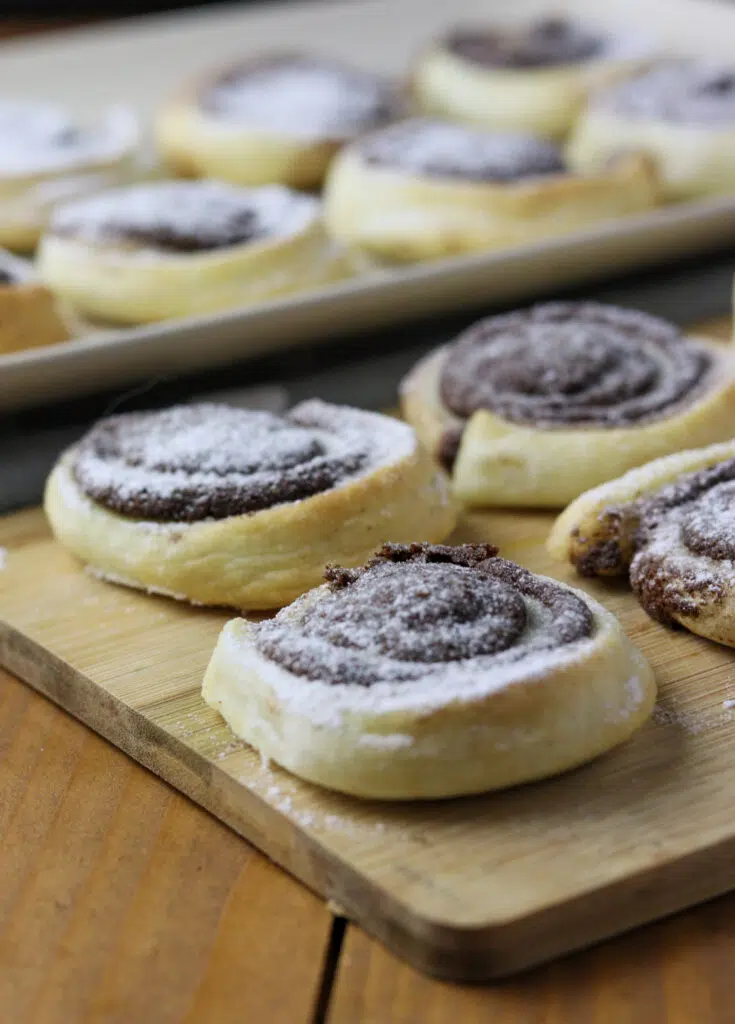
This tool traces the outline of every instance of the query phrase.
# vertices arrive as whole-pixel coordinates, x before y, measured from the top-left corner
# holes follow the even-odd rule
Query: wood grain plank
[[[349,927],[334,986],[326,1024],[455,1024],[586,1024],[723,1024],[735,1020],[730,966],[735,952],[735,894],[505,982],[486,987],[449,985],[426,977],[399,960],[355,926]]]
[[[492,540],[508,556],[533,569],[585,587],[611,609],[654,664],[660,688],[660,703],[652,720],[628,743],[580,770],[550,782],[465,800],[394,806],[358,801],[316,789],[269,765],[231,735],[221,719],[199,698],[200,681],[224,616],[111,586],[89,576],[49,535],[40,512],[25,512],[0,523],[0,540],[9,550],[0,582],[0,661],[211,811],[421,969],[457,979],[474,980],[508,974],[704,900],[735,886],[735,823],[732,812],[734,713],[727,703],[735,697],[735,652],[687,634],[668,632],[645,615],[625,587],[580,580],[546,554],[543,544],[552,519],[548,514],[494,511],[464,515],[455,540]],[[157,917],[165,916],[191,881],[194,864],[181,851],[179,889],[163,894]],[[121,930],[122,949],[131,962],[144,959],[135,930]],[[102,841],[97,812],[86,825],[91,847]],[[103,797],[90,786],[91,804]]]
[[[245,1021],[308,1022],[317,996],[332,917],[315,897],[273,866],[227,828],[17,680],[0,671],[0,1002],[2,1019],[26,1024],[76,1024],[82,1022],[168,1024],[209,1020],[224,1024]]]

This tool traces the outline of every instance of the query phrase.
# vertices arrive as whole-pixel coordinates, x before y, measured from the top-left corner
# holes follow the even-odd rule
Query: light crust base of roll
[[[163,107],[157,118],[155,128],[159,148],[166,163],[178,176],[214,178],[238,185],[251,186],[279,184],[302,190],[316,189],[321,186],[330,163],[342,144],[339,140],[301,138],[273,132],[261,128],[207,115],[200,108],[196,98],[196,90],[191,90]]]
[[[488,68],[459,57],[441,46],[435,46],[423,55],[412,75],[412,88],[418,104],[425,112],[498,130],[525,131],[559,140],[566,135],[580,112],[590,88],[611,80],[634,67],[638,61],[598,60],[545,68],[521,69]]]
[[[436,542],[445,539],[454,527],[456,515],[444,478],[438,475],[427,454],[417,447],[412,454],[313,497],[245,515],[195,523],[153,523],[120,516],[91,501],[78,487],[72,472],[72,454],[65,455],[53,471],[46,486],[44,508],[56,538],[101,576],[138,588],[202,604],[247,609],[268,609],[282,606],[321,582],[325,564],[332,562],[352,566],[360,565],[385,540],[405,541],[417,536]]]
[[[557,518],[547,541],[547,550],[555,557],[579,566],[591,550],[612,541],[621,556],[607,573],[598,566],[595,575],[625,575],[634,552],[634,534],[636,523],[625,518],[623,507],[672,483],[682,475],[704,469],[735,457],[735,440],[698,449],[683,451],[651,462],[582,495]],[[735,573],[729,583],[722,571],[723,562],[714,562],[713,566],[718,582],[718,592],[724,587],[728,592],[714,594],[705,587],[695,591],[682,579],[682,594],[692,611],[689,615],[678,609],[667,599],[666,614],[692,633],[735,648]],[[675,558],[678,566],[691,570],[693,580],[710,568],[708,557],[669,549],[668,554]],[[667,576],[667,594],[676,590],[676,580]]]
[[[207,703],[220,712],[235,733],[269,759],[310,782],[351,795],[389,800],[429,799],[459,796],[499,789],[561,773],[590,760],[627,739],[648,717],[655,701],[655,684],[649,664],[627,639],[613,615],[585,597],[595,613],[596,634],[576,652],[550,651],[548,668],[494,690],[490,676],[486,694],[462,701],[447,693],[444,702],[425,710],[411,706],[409,682],[406,709],[383,712],[360,701],[339,700],[341,711],[334,722],[325,722],[306,712],[309,694],[329,702],[331,691],[363,688],[334,686],[299,678],[260,655],[253,642],[252,624],[234,619],[223,628],[205,676],[202,693]],[[299,686],[305,698],[295,707],[283,696]],[[306,598],[318,602],[321,587]]]
[[[601,221],[650,209],[658,200],[658,184],[652,164],[647,158],[636,155],[622,157],[606,170],[590,177],[563,174],[505,183],[473,183],[455,179],[422,177],[403,171],[366,165],[357,150],[349,149],[337,155],[328,177],[325,194],[325,222],[331,235],[343,244],[389,262],[408,262],[436,259],[515,246],[569,233]]]
[[[567,157],[572,167],[584,173],[596,173],[615,152],[634,150],[646,152],[655,160],[661,180],[664,199],[672,201],[697,199],[710,195],[731,193],[735,188],[735,129],[662,122],[643,119],[628,119],[613,112],[591,108],[582,115],[573,132],[567,150]]]
[[[56,344],[68,340],[71,335],[72,319],[66,317],[51,292],[43,285],[30,281],[18,284],[0,285],[0,354],[4,354]]]
[[[51,234],[45,236],[39,251],[38,272],[45,282],[87,316],[112,322],[134,324],[209,313],[260,303],[344,279],[352,275],[352,266],[346,255],[326,238],[320,224],[316,222],[297,234],[262,242],[235,246],[203,253],[179,255],[159,254],[88,243],[84,241]]]
[[[454,494],[461,502],[476,506],[561,508],[580,494],[649,460],[696,445],[707,445],[735,435],[735,368],[732,354],[722,346],[701,342],[711,350],[715,364],[711,386],[697,400],[664,417],[646,423],[621,428],[601,429],[592,427],[540,429],[512,422],[480,409],[466,422],[452,476]],[[402,408],[405,419],[413,426],[422,442],[434,453],[445,430],[461,424],[441,403],[439,388],[440,375],[447,349],[442,349],[430,355],[416,367],[403,386]]]

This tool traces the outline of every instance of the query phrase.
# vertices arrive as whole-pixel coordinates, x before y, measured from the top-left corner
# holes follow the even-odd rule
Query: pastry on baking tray
[[[112,110],[102,125],[90,127],[79,125],[63,110],[40,103],[0,100],[0,245],[22,253],[34,248],[53,208],[61,201],[133,180],[144,173],[139,131],[136,121],[126,110]]]
[[[206,313],[257,303],[343,278],[349,273],[344,256],[323,233],[319,200],[278,186],[246,189],[211,181],[155,182],[107,192],[57,208],[39,249],[38,266],[43,280],[87,315],[115,322],[138,323]]]
[[[647,157],[629,153],[611,161],[605,169],[588,176],[569,172],[559,149],[549,141],[527,134],[498,133],[437,120],[418,118],[400,122],[360,139],[343,149],[332,164],[325,187],[325,222],[330,233],[341,242],[378,260],[403,262],[439,258],[533,242],[543,238],[566,234],[600,221],[648,209],[657,202],[658,188],[653,166]]]
[[[628,80],[600,91],[580,118],[571,137],[567,155],[573,167],[592,173],[604,166],[612,154],[622,149],[645,150],[656,160],[666,199],[681,200],[735,191],[735,65],[727,67],[690,60],[666,60]]]
[[[658,459],[582,495],[557,519],[547,545],[552,555],[571,560],[582,576],[629,576],[634,591],[643,608],[655,619],[668,625],[681,625],[698,635],[735,647],[735,440],[696,450],[685,451]]]
[[[526,130],[557,139],[562,138],[570,128],[591,87],[635,66],[647,48],[638,40],[602,29],[592,28],[563,17],[547,17],[511,27],[491,26],[459,26],[435,42],[419,59],[413,75],[413,90],[420,105],[427,112],[500,130]]]
[[[548,303],[482,320],[468,329],[452,344],[428,354],[402,383],[402,409],[424,444],[451,470],[455,495],[470,505],[561,507],[585,491],[655,457],[689,447],[727,439],[735,434],[735,354],[726,346],[684,336],[674,324],[636,311],[593,303]]]
[[[282,53],[254,58],[187,85],[161,109],[157,121],[157,139],[165,159],[177,174],[218,178],[242,185],[281,183],[295,188],[310,189],[320,186],[328,166],[337,150],[347,141],[396,117],[403,104],[392,84],[372,74],[336,62],[304,54]]]
[[[505,787],[559,773],[587,761],[627,739],[651,712],[656,691],[652,671],[642,654],[630,644],[614,616],[586,594],[496,557],[497,549],[486,544],[459,547],[387,544],[362,569],[327,567],[325,583],[263,623],[231,620],[222,631],[203,681],[203,698],[223,715],[235,734],[296,775],[332,789],[368,798],[399,799],[451,797]]]
[[[74,329],[74,317],[37,278],[31,264],[0,249],[0,355],[54,344],[68,340]]]
[[[122,414],[99,421],[80,442],[64,454],[50,476],[44,497],[47,516],[57,539],[103,578],[197,603],[263,610],[283,605],[320,581],[326,561],[357,565],[384,539],[422,536],[436,542],[452,531],[456,517],[446,484],[408,426],[389,417],[312,400],[298,405],[283,416],[213,404],[186,405],[159,412]]]

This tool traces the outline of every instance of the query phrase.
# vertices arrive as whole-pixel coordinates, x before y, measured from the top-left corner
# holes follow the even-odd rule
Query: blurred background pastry
[[[278,183],[302,189],[314,189],[320,186],[331,160],[344,143],[397,117],[403,105],[393,84],[376,75],[334,61],[304,54],[287,53],[256,57],[188,84],[166,103],[157,116],[156,131],[159,146],[170,168],[179,175],[216,178],[242,185]]]
[[[570,232],[593,223],[651,208],[658,199],[658,184],[649,159],[630,152],[610,161],[604,169],[588,174],[575,174],[567,166],[560,150],[551,141],[527,134],[494,132],[439,120],[414,118],[388,127],[355,142],[340,152],[329,172],[325,190],[325,224],[333,237],[351,248],[388,262],[405,262],[446,257],[516,245]]]
[[[413,72],[412,83],[417,102],[427,112],[500,130],[524,130],[559,139],[566,135],[592,86],[636,65],[648,48],[643,40],[558,16],[548,16],[518,25],[458,26],[436,41],[423,53]]]
[[[683,200],[735,191],[735,67],[682,59],[664,61],[636,76],[602,90],[595,95],[575,126],[567,151],[570,163],[580,170],[593,173],[606,165],[612,154],[622,150],[643,150],[655,158],[666,199]]]
[[[96,126],[81,125],[61,108],[28,101],[0,100],[0,245],[19,252],[28,252],[34,248],[53,210],[59,203],[116,185],[127,183],[152,172],[151,160],[141,147],[140,132],[136,118],[123,108],[110,111],[104,120]]]
[[[340,279],[349,273],[345,258],[323,232],[319,200],[276,185],[251,190],[211,181],[168,181],[133,186],[64,205],[56,211],[39,248],[38,265],[42,280],[87,316],[113,322],[140,323],[211,312],[260,302]]]

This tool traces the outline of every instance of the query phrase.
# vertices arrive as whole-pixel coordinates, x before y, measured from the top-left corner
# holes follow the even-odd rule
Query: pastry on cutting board
[[[685,335],[672,323],[637,311],[589,302],[546,303],[481,320],[462,333],[455,342],[429,354],[406,376],[401,388],[402,411],[428,449],[451,471],[454,492],[461,501],[474,506],[562,507],[583,492],[657,456],[735,436],[735,355],[730,347]]]
[[[653,461],[580,496],[557,520],[547,543],[552,555],[572,562],[583,576],[628,576],[634,592],[644,609],[655,619],[669,626],[679,625],[699,635],[735,647],[735,440],[683,452]]]
[[[451,797],[497,789],[556,774],[583,763],[626,740],[651,713],[656,692],[652,670],[641,653],[627,639],[615,617],[586,594],[497,557],[497,549],[488,544],[458,546],[386,544],[363,568],[327,567],[325,583],[263,623],[232,620],[223,629],[203,680],[203,698],[222,715],[235,733],[271,760],[308,781],[355,796],[393,800]]]
[[[320,581],[325,562],[359,565],[379,543],[390,538],[407,539],[417,534],[435,542],[451,533],[457,516],[444,479],[407,425],[386,416],[313,400],[299,404],[282,416],[216,404],[185,405],[158,412],[122,414],[101,420],[59,460],[47,483],[44,508],[56,538],[103,578],[196,603],[247,609],[267,609],[282,606]]]
[[[77,325],[72,312],[37,278],[32,263],[0,249],[0,355],[48,346],[68,340],[75,332]]]

